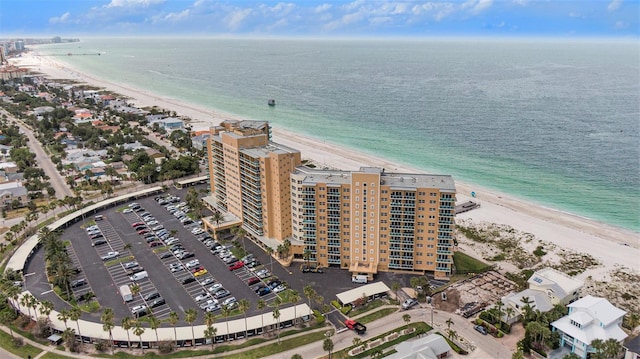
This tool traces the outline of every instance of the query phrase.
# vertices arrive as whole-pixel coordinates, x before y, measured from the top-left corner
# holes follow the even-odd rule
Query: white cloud
[[[370,19],[369,18],[369,23],[375,26],[391,23],[393,22],[393,21],[392,17],[385,16],[387,17],[374,17]]]
[[[159,4],[165,2],[165,0],[111,0],[111,2],[103,7],[110,8],[116,8],[120,7],[125,8],[148,7],[152,5]]]
[[[225,18],[227,25],[230,30],[236,30],[240,27],[242,22],[251,14],[252,10],[247,8],[248,9],[237,9],[229,13]]]
[[[182,11],[177,13],[170,13],[165,16],[164,15],[164,20],[172,22],[177,22],[187,20],[190,16],[190,9],[186,9]]]
[[[320,5],[316,7],[315,6],[314,12],[317,13],[321,13],[326,11],[332,8],[332,5],[330,4],[325,4],[327,3]]]
[[[521,6],[527,6],[529,2],[529,0],[513,0],[513,4],[514,3]]]
[[[614,0],[608,5],[607,10],[610,11],[615,11],[619,9],[622,4],[622,0]]]
[[[583,18],[582,14],[577,12],[570,12],[568,15],[569,17],[574,18]]]
[[[487,9],[492,6],[493,2],[493,0],[477,0],[472,6],[472,10],[470,11],[474,14],[477,14]]]
[[[617,21],[615,24],[615,28],[616,30],[620,30],[628,28],[629,24],[623,21]]]
[[[259,7],[263,10],[263,12],[272,14],[281,17],[286,16],[292,12],[296,7],[296,5],[292,3],[283,3],[281,2],[272,7],[264,6]]]
[[[65,12],[64,14],[58,17],[53,17],[49,19],[49,23],[54,24],[64,23],[68,22],[69,18],[70,18],[71,14],[70,12]]]

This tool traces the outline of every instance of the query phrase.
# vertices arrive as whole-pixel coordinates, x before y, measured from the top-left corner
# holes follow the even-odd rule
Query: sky
[[[574,37],[639,38],[640,0],[447,0],[443,1],[387,0],[346,0],[255,1],[249,0],[224,1],[204,0],[0,0],[0,38],[38,36],[80,37],[85,36],[252,36],[295,37],[435,37],[458,36],[507,37]]]

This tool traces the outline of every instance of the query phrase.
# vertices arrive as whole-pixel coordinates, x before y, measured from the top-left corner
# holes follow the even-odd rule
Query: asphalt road
[[[73,192],[70,190],[65,181],[59,173],[48,155],[46,154],[41,145],[34,135],[30,127],[29,127],[20,120],[17,119],[3,109],[2,108],[2,113],[7,115],[7,117],[17,125],[23,132],[27,136],[28,140],[27,144],[29,148],[36,156],[35,158],[39,166],[49,178],[49,182],[56,192],[56,196],[59,200],[67,196],[74,196]]]

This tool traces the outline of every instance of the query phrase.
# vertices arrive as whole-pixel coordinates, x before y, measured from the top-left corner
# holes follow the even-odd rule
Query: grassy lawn
[[[385,308],[380,310],[364,316],[358,319],[358,321],[364,324],[366,324],[389,315],[399,310],[396,308]]]
[[[25,358],[30,355],[32,358],[38,355],[42,350],[28,344],[18,347],[14,346],[12,339],[10,334],[5,333],[4,331],[0,331],[0,346],[6,350],[21,357]],[[14,336],[16,335],[14,331]]]
[[[488,270],[491,266],[459,251],[455,252],[453,257],[457,272],[460,273],[471,273],[482,272]]]
[[[66,359],[70,358],[70,357],[54,353],[50,352],[49,352],[45,354],[40,358],[47,359]]]
[[[389,303],[384,300],[378,299],[357,308],[357,309],[352,310],[349,314],[351,316],[355,316],[372,310],[387,304]]]

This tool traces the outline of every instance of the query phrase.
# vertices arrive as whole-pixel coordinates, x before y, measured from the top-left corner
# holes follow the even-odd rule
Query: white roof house
[[[621,342],[628,336],[621,328],[622,321],[626,312],[614,306],[604,298],[594,297],[589,295],[575,302],[568,305],[569,309],[569,314],[552,323],[553,330],[560,332],[561,346],[571,347],[572,351],[583,358],[586,358],[588,352],[594,352],[590,345],[593,340],[598,339],[605,341],[609,339],[614,339]]]
[[[551,268],[544,268],[535,272],[528,280],[529,288],[523,291],[515,293],[505,296],[502,300],[505,305],[513,308],[520,315],[525,314],[523,309],[525,305],[521,298],[527,297],[530,302],[530,307],[534,310],[539,310],[543,312],[549,311],[557,304],[568,304],[577,300],[579,297],[583,282],[570,277],[563,273]],[[518,320],[516,315],[513,320]]]
[[[432,334],[416,340],[402,342],[396,346],[396,353],[385,358],[391,359],[438,359],[447,357],[451,349],[444,337],[436,334]]]
[[[580,290],[584,283],[576,279],[570,277],[563,273],[551,268],[544,268],[534,273],[528,280],[529,285],[529,289],[545,292],[550,299],[553,305],[561,303],[566,304],[570,303],[578,299]]]

